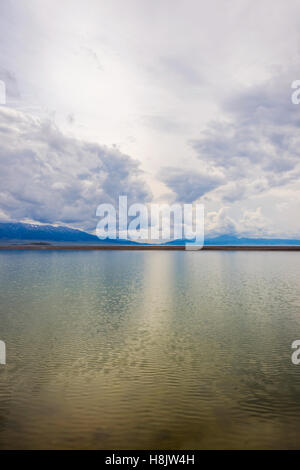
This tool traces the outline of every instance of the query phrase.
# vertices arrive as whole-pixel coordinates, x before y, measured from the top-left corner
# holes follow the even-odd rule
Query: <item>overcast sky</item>
[[[227,233],[240,235],[300,237],[299,205],[300,201],[300,105],[291,104],[291,83],[300,77],[300,0],[294,0],[97,0],[0,0],[0,79],[6,83],[7,103],[0,108],[0,219],[62,224],[93,231],[97,222],[95,214],[98,203],[115,201],[119,194],[128,194],[131,202],[201,202],[205,204],[207,234]]]

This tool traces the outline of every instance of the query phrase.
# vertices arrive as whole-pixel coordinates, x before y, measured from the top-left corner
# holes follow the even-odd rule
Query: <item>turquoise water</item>
[[[300,367],[291,363],[291,342],[300,337],[300,253],[268,252],[145,252],[116,251],[106,252],[54,251],[12,252],[0,252],[0,339],[5,341],[7,349],[7,366],[0,366],[0,448],[99,448],[105,449],[266,448],[300,448]]]

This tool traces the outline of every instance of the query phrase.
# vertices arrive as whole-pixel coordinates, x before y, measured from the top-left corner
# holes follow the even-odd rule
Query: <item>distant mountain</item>
[[[55,243],[99,244],[112,245],[118,244],[127,245],[139,245],[141,244],[130,240],[111,239],[101,240],[96,236],[83,231],[62,226],[42,225],[37,225],[21,223],[0,223],[0,244],[23,243],[32,243],[36,244]],[[217,237],[205,239],[204,245],[239,246],[273,246],[277,245],[282,246],[300,246],[300,240],[292,239],[244,238],[240,238],[229,235],[222,235]],[[167,245],[174,245],[181,246],[192,241],[182,239],[180,240],[175,240],[165,243]]]
[[[90,234],[79,230],[73,229],[63,226],[41,225],[37,225],[21,223],[0,223],[0,243],[19,243],[42,242],[70,243],[89,244],[136,244],[135,242],[131,241],[116,239],[111,239],[101,240],[96,236]]]
[[[234,246],[287,246],[296,246],[300,245],[300,240],[294,239],[280,239],[272,238],[274,239],[264,238],[239,238],[234,236],[228,235],[222,235],[217,237],[211,238],[206,238],[203,245]],[[183,245],[186,243],[191,243],[191,241],[182,239],[183,240],[176,240],[165,243],[168,245],[176,245],[178,246]]]

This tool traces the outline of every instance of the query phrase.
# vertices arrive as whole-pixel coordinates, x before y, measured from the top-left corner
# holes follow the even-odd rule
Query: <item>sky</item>
[[[148,203],[203,203],[205,208],[205,229],[207,235],[229,234],[239,236],[300,238],[299,204],[300,200],[300,105],[291,103],[292,82],[300,78],[300,1],[238,0],[0,0],[0,78],[6,85],[6,105],[0,105],[0,220],[58,224],[94,232],[97,224],[96,209],[100,203],[116,203],[119,195],[128,194],[129,202]]]

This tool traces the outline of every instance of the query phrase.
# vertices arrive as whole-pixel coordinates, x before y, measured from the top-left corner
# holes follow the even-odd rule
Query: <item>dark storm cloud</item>
[[[249,194],[248,190],[243,191],[240,187],[251,188],[251,194],[259,193],[276,187],[285,185],[298,179],[300,174],[299,170],[300,154],[300,107],[291,103],[291,83],[295,76],[291,73],[290,78],[278,76],[262,85],[253,87],[224,100],[222,110],[226,120],[213,122],[202,133],[198,139],[193,140],[192,144],[200,160],[225,172],[227,182],[235,183],[231,187],[229,193],[224,192],[224,199],[232,201],[245,197]]]
[[[170,167],[164,167],[161,171],[159,175],[160,180],[164,182],[176,195],[176,201],[189,203],[195,200],[212,190],[221,185],[223,182],[222,178],[204,173],[202,174],[196,171],[179,169]]]
[[[151,200],[151,194],[142,177],[138,162],[130,157],[114,149],[72,138],[63,134],[53,122],[36,119],[26,114],[2,107],[0,111],[0,137],[1,141],[0,154],[0,208],[10,220],[32,219],[39,222],[77,224],[82,228],[93,230],[96,224],[95,212],[98,204],[108,202],[115,204],[120,194],[128,195],[129,202],[142,202]]]
[[[282,187],[298,180],[300,176],[300,106],[294,105],[291,100],[291,83],[297,74],[290,72],[289,74],[279,75],[261,85],[250,87],[225,99],[222,104],[222,119],[209,123],[198,139],[194,139],[191,143],[207,172],[187,171],[177,168],[164,168],[160,173],[159,178],[171,189],[175,192],[177,200],[191,202],[214,190],[218,190],[218,197],[225,202],[233,203],[240,200],[245,200],[248,196],[258,195],[277,187]],[[215,177],[216,172],[224,177]]]

